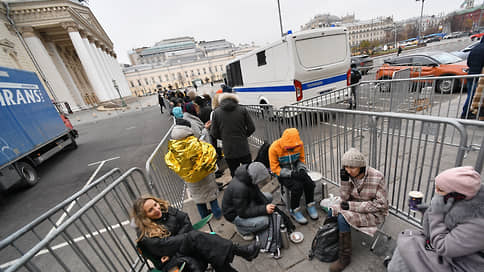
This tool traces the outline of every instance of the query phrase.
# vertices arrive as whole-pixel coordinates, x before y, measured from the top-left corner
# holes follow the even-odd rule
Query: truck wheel
[[[71,137],[71,139],[72,143],[70,145],[69,143],[69,147],[68,145],[69,149],[73,149],[71,150],[77,149],[78,146],[76,141],[74,137]]]
[[[22,184],[26,187],[31,187],[38,183],[39,179],[38,175],[35,169],[29,163],[23,162],[17,162],[16,165],[21,177],[22,177]]]

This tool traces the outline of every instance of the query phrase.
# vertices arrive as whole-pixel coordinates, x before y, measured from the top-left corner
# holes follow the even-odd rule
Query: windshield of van
[[[347,43],[345,34],[334,35],[317,37],[300,40],[296,40],[295,44],[298,58],[301,65],[306,68],[313,68],[332,64],[344,61],[347,55]]]

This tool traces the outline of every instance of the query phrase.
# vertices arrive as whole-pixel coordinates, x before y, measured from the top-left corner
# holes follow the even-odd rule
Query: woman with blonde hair
[[[210,263],[216,271],[237,271],[230,265],[235,255],[239,256],[249,261],[251,261],[257,257],[259,252],[259,245],[255,243],[243,246],[234,243],[215,234],[210,234],[194,230],[187,214],[175,208],[171,207],[167,201],[149,195],[136,199],[133,205],[132,215],[137,228],[137,246],[144,254],[148,254],[157,260],[161,260],[162,267],[155,267],[161,270],[167,270],[180,264],[180,262],[186,262],[188,267],[188,271],[203,271],[207,267],[207,263]]]

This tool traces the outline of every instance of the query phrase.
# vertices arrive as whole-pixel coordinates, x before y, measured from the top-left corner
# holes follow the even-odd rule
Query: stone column
[[[122,91],[123,96],[131,96],[132,94],[129,88],[128,84],[124,75],[121,69],[120,65],[115,58],[115,57],[110,55],[109,57],[113,66],[113,71],[117,74],[119,85]]]
[[[105,63],[101,56],[100,51],[96,44],[99,42],[93,41],[90,44],[93,53],[96,57],[97,60],[99,64],[99,70],[103,73],[103,77],[105,82],[108,87],[108,90],[112,99],[116,99],[120,98],[116,91],[112,82],[112,79]]]
[[[68,88],[56,66],[54,61],[51,57],[48,51],[41,40],[36,34],[33,28],[22,28],[22,35],[27,45],[31,51],[34,57],[37,61],[51,88],[54,93],[52,99],[55,101],[65,101],[70,104],[75,105],[75,103],[72,97],[68,92]]]
[[[116,76],[113,73],[111,66],[107,60],[105,54],[104,50],[104,46],[98,43],[96,43],[96,49],[99,57],[104,69],[105,70],[108,77],[110,83],[113,88],[114,93],[118,99],[119,97],[119,95],[117,91],[114,87],[113,80],[116,80]]]
[[[49,42],[46,44],[52,53],[53,54],[53,58],[57,65],[59,71],[65,82],[68,87],[67,91],[69,92],[75,102],[75,105],[68,103],[73,111],[82,109],[86,106],[81,96],[81,93],[70,74],[63,60],[59,54],[55,44],[53,42]]]
[[[110,98],[104,93],[104,87],[98,74],[96,70],[94,61],[91,56],[79,32],[73,27],[67,27],[68,32],[77,54],[78,55],[84,70],[90,82],[94,89],[94,92],[100,101],[106,101]]]
[[[83,37],[81,36],[84,44],[95,66],[94,68],[103,86],[103,88],[102,93],[103,91],[105,98],[106,96],[108,101],[109,100],[115,99],[114,98],[110,89],[110,87],[107,83],[106,77],[102,70],[101,65],[94,51],[93,50],[92,46],[87,37]]]

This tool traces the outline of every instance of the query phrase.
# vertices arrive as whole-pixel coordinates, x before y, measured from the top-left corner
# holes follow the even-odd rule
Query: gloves
[[[341,168],[340,171],[340,175],[341,181],[349,181],[349,175],[347,171],[343,168]]]
[[[299,169],[301,170],[293,170],[291,173],[291,177],[296,179],[300,179],[304,177],[304,174],[307,172],[303,169]]]
[[[434,214],[443,214],[448,212],[452,206],[455,200],[454,198],[449,198],[447,201],[447,203],[444,202],[444,196],[437,194],[432,198],[431,203],[431,213]]]
[[[349,210],[349,206],[348,202],[344,202],[346,201],[340,203],[340,205],[341,209],[345,210]]]

